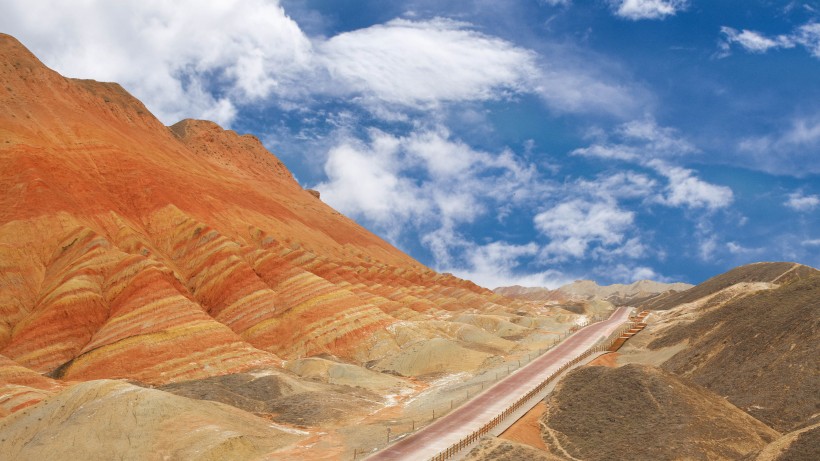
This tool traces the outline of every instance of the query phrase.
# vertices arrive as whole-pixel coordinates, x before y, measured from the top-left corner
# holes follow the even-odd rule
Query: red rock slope
[[[0,35],[0,354],[29,369],[60,379],[128,378],[158,384],[279,365],[281,360],[327,352],[359,363],[382,358],[400,348],[387,327],[399,320],[429,320],[453,310],[497,308],[509,301],[469,282],[433,272],[301,189],[283,164],[254,137],[224,130],[210,122],[187,120],[168,128],[117,84],[64,78],[46,67],[13,37]]]

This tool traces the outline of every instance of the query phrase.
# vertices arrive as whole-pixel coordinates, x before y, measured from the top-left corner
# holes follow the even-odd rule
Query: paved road
[[[564,340],[555,347],[477,396],[425,428],[378,452],[367,458],[370,461],[417,461],[429,459],[484,425],[566,363],[580,355],[601,339],[605,338],[617,330],[627,319],[631,308],[621,306],[608,320],[587,326]]]

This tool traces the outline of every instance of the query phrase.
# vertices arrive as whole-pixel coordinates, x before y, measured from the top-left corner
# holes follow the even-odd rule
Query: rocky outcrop
[[[604,299],[619,305],[627,304],[647,298],[652,298],[658,295],[683,291],[691,288],[692,284],[680,283],[664,283],[647,280],[640,280],[627,285],[623,284],[615,284],[602,286],[591,280],[579,280],[563,286],[556,290],[571,297],[590,299]]]
[[[254,137],[224,130],[212,122],[185,120],[167,129],[119,85],[67,79],[48,69],[12,37],[0,36],[0,103],[4,108],[0,116],[4,142],[0,149],[0,213],[0,317],[0,353],[24,367],[62,379],[128,378],[155,385],[280,365],[282,360],[327,353],[362,364],[397,352],[401,347],[387,327],[400,320],[429,321],[451,310],[502,308],[511,301],[466,281],[433,272],[322,203],[298,185],[282,163]]]

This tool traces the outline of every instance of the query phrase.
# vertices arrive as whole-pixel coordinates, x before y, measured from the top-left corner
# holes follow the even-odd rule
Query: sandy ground
[[[540,419],[546,410],[546,402],[540,402],[509,428],[498,437],[530,446],[542,450],[548,450],[544,442],[541,435],[541,430]]]

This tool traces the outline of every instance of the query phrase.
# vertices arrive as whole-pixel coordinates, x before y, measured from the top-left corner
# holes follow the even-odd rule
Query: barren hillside
[[[588,460],[633,459],[638,460],[721,459],[739,459],[754,453],[779,436],[778,433],[727,402],[719,396],[689,381],[653,367],[637,365],[627,365],[619,368],[586,367],[573,371],[562,381],[548,400],[547,411],[542,420],[546,426],[544,439],[553,453],[566,453],[574,458]]]

